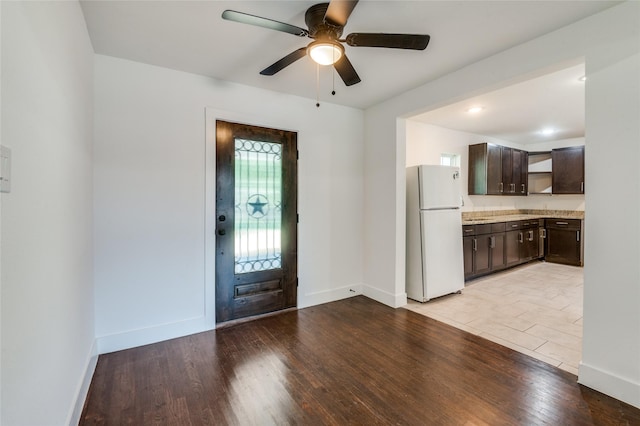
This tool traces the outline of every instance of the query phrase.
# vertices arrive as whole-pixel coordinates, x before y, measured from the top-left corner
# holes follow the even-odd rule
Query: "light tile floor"
[[[519,267],[467,282],[462,294],[455,294],[432,300],[426,303],[420,303],[410,300],[405,308],[480,336],[563,369],[577,375],[581,356],[582,336],[583,284],[583,268],[543,262],[534,262]]]

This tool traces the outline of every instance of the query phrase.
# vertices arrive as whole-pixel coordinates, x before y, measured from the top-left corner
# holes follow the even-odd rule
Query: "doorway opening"
[[[489,143],[537,153],[572,146],[585,145],[584,130],[585,117],[584,62],[513,85],[411,117],[406,120],[406,167],[421,164],[440,164],[454,155],[459,156],[462,179],[463,215],[478,212],[488,216],[497,211],[513,212],[533,210],[585,212],[584,194],[568,195],[551,195],[551,190],[532,190],[532,178],[550,180],[552,172],[535,170],[529,177],[529,196],[469,195],[466,186],[470,144]],[[581,355],[583,282],[583,268],[537,261],[465,282],[462,296],[448,296],[422,305],[410,302],[408,308],[515,349],[576,374]],[[465,303],[466,292],[471,296]]]

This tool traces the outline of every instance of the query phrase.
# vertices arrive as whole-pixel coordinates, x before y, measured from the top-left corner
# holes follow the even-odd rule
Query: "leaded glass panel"
[[[281,268],[281,262],[282,178],[281,144],[241,139],[235,139],[235,273],[239,274]]]

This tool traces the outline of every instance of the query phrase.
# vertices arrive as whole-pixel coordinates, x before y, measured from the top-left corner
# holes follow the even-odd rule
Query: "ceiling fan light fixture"
[[[339,43],[328,41],[317,41],[310,44],[307,49],[309,56],[317,63],[321,65],[331,65],[339,61],[345,52],[343,46]]]

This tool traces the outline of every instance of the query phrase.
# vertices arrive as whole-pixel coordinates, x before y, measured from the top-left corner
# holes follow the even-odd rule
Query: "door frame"
[[[215,258],[216,248],[216,120],[248,124],[248,125],[279,129],[298,133],[298,151],[300,147],[300,132],[292,128],[285,123],[248,114],[226,111],[210,107],[205,107],[205,142],[204,157],[205,175],[204,236],[204,294],[204,314],[207,328],[214,329],[219,326],[224,326],[224,323],[216,324],[215,306],[216,284]],[[298,305],[299,295],[298,290],[296,305]],[[298,173],[300,167],[298,163]]]

